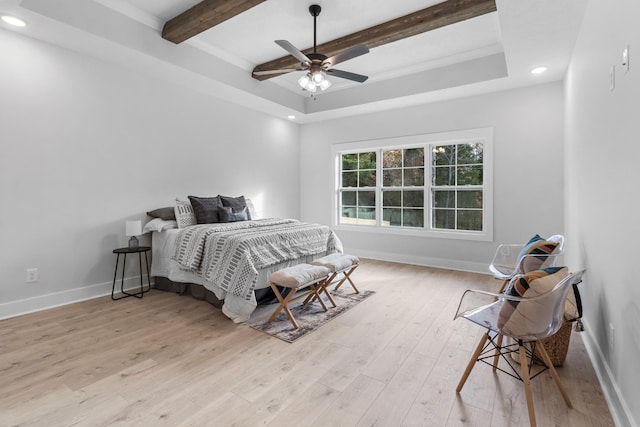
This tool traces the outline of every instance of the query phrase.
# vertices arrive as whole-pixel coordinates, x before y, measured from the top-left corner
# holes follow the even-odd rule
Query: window
[[[376,187],[377,165],[377,154],[374,150],[373,152],[366,152],[347,154],[341,155],[341,175],[342,179],[341,202],[341,223],[346,224],[375,224],[376,214]]]
[[[432,228],[437,229],[477,231],[482,231],[483,199],[483,160],[484,144],[480,141],[460,144],[438,145],[432,146],[432,181],[431,185],[432,205]]]
[[[335,145],[334,150],[337,160],[337,172],[336,225],[365,230],[375,230],[383,232],[418,233],[440,236],[484,240],[492,240],[492,177],[490,156],[492,139],[492,129],[479,129],[451,133],[416,136],[376,141]]]

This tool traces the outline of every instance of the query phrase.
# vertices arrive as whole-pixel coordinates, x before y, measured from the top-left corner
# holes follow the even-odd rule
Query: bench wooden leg
[[[284,310],[284,311],[293,325],[295,330],[299,328],[299,327],[293,315],[289,309],[288,305],[290,301],[298,290],[298,288],[290,288],[290,290],[286,297],[282,297],[282,296],[277,286],[271,283],[271,287],[280,303],[278,307],[274,311],[268,320],[269,322],[273,321],[280,311]]]
[[[353,282],[350,276],[353,272],[358,266],[358,264],[356,264],[350,270],[343,272],[344,276],[334,288],[334,290],[337,290],[344,282],[348,280],[348,281],[356,293],[359,293],[359,291]]]
[[[320,284],[310,286],[311,292],[310,294],[305,301],[309,299],[311,303],[317,299],[320,304],[325,312],[329,310],[327,306],[321,297],[320,293],[322,289],[321,288],[321,283],[318,283]],[[334,306],[335,308],[335,304],[334,302]]]
[[[322,281],[317,284],[316,288],[316,292],[308,295],[302,304],[306,304],[312,302],[316,299],[319,299],[322,306],[327,312],[326,306],[320,297],[324,293],[329,301],[333,307],[337,306],[335,302],[329,292],[328,287],[334,279],[338,273],[333,273]]]

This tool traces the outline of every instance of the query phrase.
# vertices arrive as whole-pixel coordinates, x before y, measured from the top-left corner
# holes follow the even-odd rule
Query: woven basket
[[[560,329],[553,335],[543,340],[540,340],[544,345],[547,352],[554,366],[562,366],[566,358],[568,350],[572,329],[572,322],[564,321]],[[535,357],[534,364],[543,365],[542,357],[537,349],[535,349],[535,344],[532,345]],[[519,356],[517,351],[511,353],[511,358],[514,362],[519,363]],[[509,342],[512,344],[514,343],[511,339]]]
[[[544,346],[554,366],[562,366],[566,358],[570,341],[572,329],[572,323],[564,320],[563,324],[557,333],[545,339],[540,341]],[[534,359],[534,363],[543,364],[542,357],[534,346],[534,354],[538,359]]]

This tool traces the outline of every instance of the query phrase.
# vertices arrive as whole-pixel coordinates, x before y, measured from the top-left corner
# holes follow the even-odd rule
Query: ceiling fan
[[[368,79],[368,76],[331,68],[335,65],[362,55],[368,53],[369,49],[363,45],[358,45],[331,57],[316,52],[316,19],[322,8],[318,5],[311,5],[308,10],[314,19],[314,38],[313,53],[306,55],[286,40],[275,40],[275,43],[284,49],[301,62],[300,66],[296,68],[260,71],[254,72],[255,75],[264,75],[288,73],[294,71],[307,71],[298,81],[303,90],[315,93],[318,87],[324,92],[332,83],[326,78],[327,74],[337,77],[362,83]]]

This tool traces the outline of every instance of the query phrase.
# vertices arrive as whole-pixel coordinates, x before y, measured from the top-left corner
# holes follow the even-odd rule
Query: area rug
[[[334,318],[356,306],[356,305],[376,292],[368,290],[356,294],[350,289],[345,289],[341,288],[336,291],[332,292],[332,296],[336,303],[337,307],[331,307],[331,304],[327,302],[327,306],[332,308],[325,312],[317,302],[304,305],[301,303],[290,305],[290,309],[299,325],[299,329],[294,329],[286,314],[282,310],[272,322],[268,322],[269,317],[277,307],[278,303],[263,307],[260,314],[249,321],[249,325],[253,328],[288,342],[292,342],[316,330]]]

